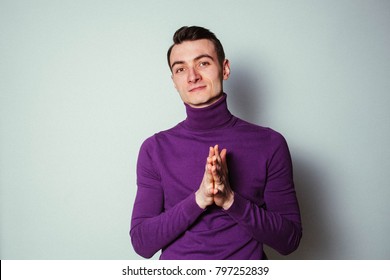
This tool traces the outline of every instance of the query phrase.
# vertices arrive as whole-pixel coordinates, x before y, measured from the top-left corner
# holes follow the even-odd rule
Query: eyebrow
[[[199,60],[203,58],[208,58],[212,60],[213,62],[214,60],[215,59],[211,56],[207,54],[202,54],[198,56],[193,59],[193,61],[195,61]],[[185,64],[185,62],[183,61],[176,61],[171,65],[171,69],[173,69],[174,66],[180,64]]]

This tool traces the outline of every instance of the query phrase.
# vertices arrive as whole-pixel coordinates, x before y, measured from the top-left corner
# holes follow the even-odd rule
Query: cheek
[[[222,82],[219,76],[217,77],[212,78],[214,79],[209,79],[208,81],[211,86],[213,91],[220,91]]]
[[[181,87],[182,88],[183,87],[182,84],[181,80],[176,77],[176,78],[171,79],[173,80],[173,82],[175,89],[179,91]]]

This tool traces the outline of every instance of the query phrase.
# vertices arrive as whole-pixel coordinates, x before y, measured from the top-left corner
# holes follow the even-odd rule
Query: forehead
[[[206,54],[216,59],[217,59],[217,54],[213,42],[207,39],[200,39],[202,40],[188,41],[184,41],[183,43],[173,46],[170,57],[171,65],[176,61],[191,61],[200,55]]]

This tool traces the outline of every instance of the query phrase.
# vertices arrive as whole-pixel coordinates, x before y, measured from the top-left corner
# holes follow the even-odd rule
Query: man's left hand
[[[223,149],[220,153],[218,145],[213,146],[214,156],[208,158],[207,162],[212,165],[212,173],[214,181],[214,201],[216,205],[221,207],[225,210],[229,209],[233,203],[234,199],[234,193],[230,186],[228,174],[228,170],[226,158],[227,150]]]

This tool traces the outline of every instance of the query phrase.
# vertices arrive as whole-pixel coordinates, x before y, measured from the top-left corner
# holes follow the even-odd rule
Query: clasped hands
[[[221,207],[226,210],[230,208],[233,203],[234,199],[234,193],[229,183],[227,163],[226,158],[227,150],[223,149],[220,153],[218,145],[213,146],[215,147],[210,147],[205,168],[205,172],[201,183],[199,188],[196,193],[196,202],[200,208],[204,209],[209,206],[215,203],[217,206]]]

